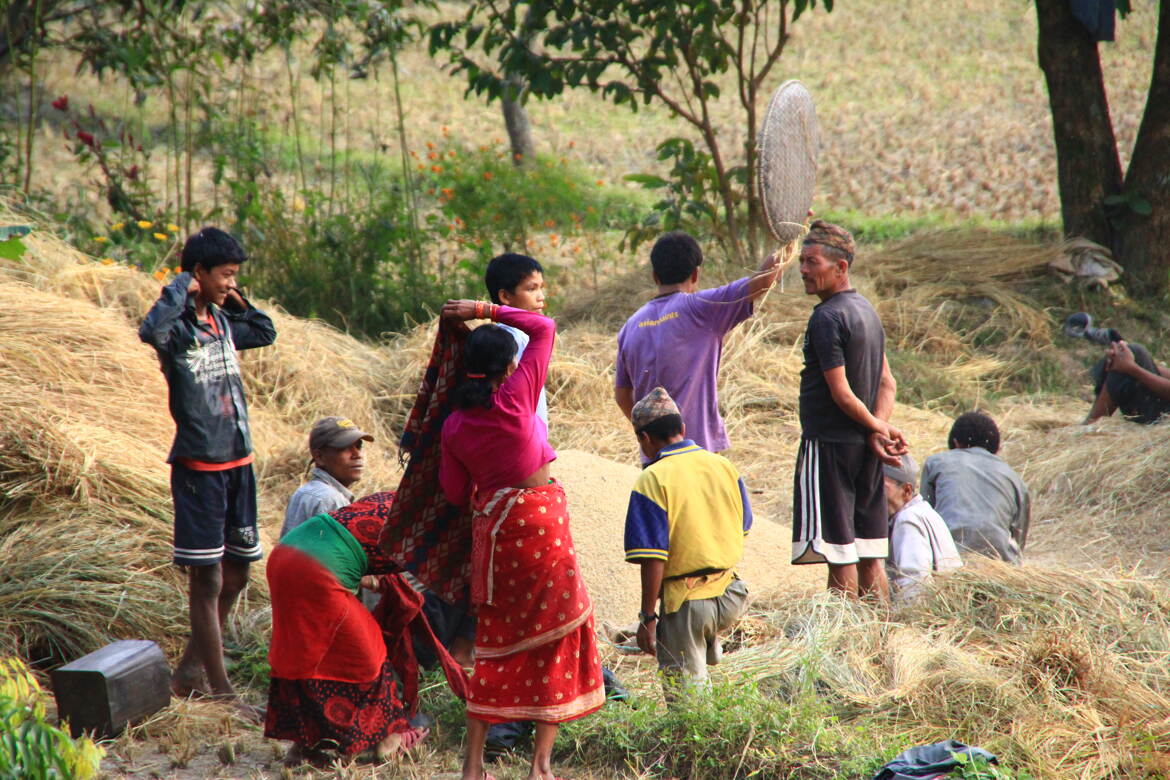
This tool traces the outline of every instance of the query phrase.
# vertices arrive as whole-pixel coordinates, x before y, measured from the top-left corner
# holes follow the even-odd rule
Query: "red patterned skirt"
[[[264,733],[266,737],[293,741],[305,749],[333,749],[346,756],[372,749],[390,734],[408,729],[405,708],[398,695],[380,626],[352,592],[343,587],[332,573],[313,558],[297,549],[281,545],[271,553],[267,567],[273,612],[273,630],[269,656],[272,674]]]
[[[575,557],[564,491],[556,482],[528,489],[506,488],[476,499],[473,526],[473,599],[479,607],[474,668],[466,707],[470,716],[492,723],[528,720],[549,723],[565,722],[593,712],[604,703],[604,687],[594,631],[592,606]]]

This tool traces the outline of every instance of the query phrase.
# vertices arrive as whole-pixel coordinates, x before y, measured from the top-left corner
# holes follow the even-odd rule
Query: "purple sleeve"
[[[809,323],[808,332],[809,341],[816,355],[822,372],[845,365],[845,335],[842,322],[838,318],[822,312],[815,312]]]
[[[753,314],[753,303],[750,296],[750,278],[746,277],[720,287],[700,291],[693,296],[692,310],[698,321],[705,323],[715,332],[725,333]]]
[[[622,388],[633,388],[633,382],[631,377],[624,357],[622,337],[625,329],[623,327],[618,336],[618,347],[615,362],[615,387]]]
[[[496,403],[503,408],[535,415],[540,393],[544,387],[555,337],[555,322],[550,318],[537,313],[506,306],[499,306],[496,320],[525,332],[529,337],[529,343],[520,359],[517,369],[501,384],[496,397]]]

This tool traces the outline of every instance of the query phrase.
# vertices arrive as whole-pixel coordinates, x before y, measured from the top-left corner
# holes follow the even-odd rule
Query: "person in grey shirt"
[[[333,511],[353,503],[355,497],[349,488],[361,478],[364,468],[363,441],[374,442],[373,436],[362,431],[348,418],[332,416],[318,420],[312,427],[309,438],[309,449],[314,466],[308,482],[298,488],[289,501],[281,531],[282,537],[289,531],[314,516]]]
[[[949,451],[930,456],[924,463],[921,478],[921,494],[943,518],[960,551],[980,554],[1016,564],[1020,563],[1030,523],[1030,500],[1028,491],[1020,476],[997,455],[1000,443],[999,430],[992,418],[980,412],[967,412],[956,419],[948,436]]]

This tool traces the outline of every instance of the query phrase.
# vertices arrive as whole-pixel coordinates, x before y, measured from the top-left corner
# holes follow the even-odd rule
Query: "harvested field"
[[[1139,427],[1114,419],[1083,428],[1084,399],[1049,395],[1001,398],[988,405],[1004,431],[1003,455],[1030,482],[1036,503],[1028,566],[1018,569],[980,562],[946,579],[923,602],[889,615],[824,596],[822,568],[787,566],[792,467],[800,431],[796,413],[800,338],[812,301],[790,290],[773,292],[726,342],[720,397],[734,447],[728,455],[746,477],[757,516],[741,569],[757,601],[716,679],[751,682],[787,701],[797,690],[814,691],[831,729],[863,726],[877,734],[867,750],[891,754],[905,745],[956,734],[983,743],[1040,778],[1156,776],[1170,750],[1164,656],[1170,622],[1170,595],[1131,570],[1160,570],[1168,537],[1163,529],[1170,425]],[[165,458],[173,430],[155,357],[135,336],[136,320],[157,294],[157,282],[124,268],[96,264],[43,231],[35,231],[23,262],[0,268],[0,410],[8,421],[0,435],[0,550],[8,564],[0,576],[0,649],[43,661],[75,656],[117,637],[151,637],[175,654],[186,631],[184,584],[169,564],[170,506]],[[393,488],[400,473],[394,443],[429,352],[433,322],[381,344],[367,344],[264,303],[278,323],[277,345],[243,356],[254,423],[264,536],[270,545],[288,496],[303,476],[306,428],[319,415],[343,411],[377,436],[362,490]],[[615,324],[643,298],[642,269],[610,284],[614,303],[585,298],[563,324],[549,379],[552,437],[561,454],[553,470],[569,492],[575,542],[602,621],[624,624],[637,609],[637,568],[622,561],[622,530],[630,486],[638,473],[634,439],[611,398]],[[1022,355],[1050,349],[1054,316],[1020,294],[1021,279],[1035,284],[1042,247],[943,237],[887,249],[859,265],[859,287],[889,308],[892,346],[976,397],[990,358],[962,323],[977,310],[1013,324],[997,356],[1007,376]],[[118,741],[108,770],[130,776],[276,776],[276,747],[214,705],[183,702]],[[992,305],[963,303],[946,289],[921,297],[904,294],[911,274],[943,267],[922,260],[960,251],[1011,255],[1014,265],[981,281]],[[569,756],[583,778],[629,777],[637,756],[614,761],[612,729],[637,730],[610,711],[573,729]],[[953,406],[899,404],[894,414],[919,460],[944,446]],[[753,736],[730,732],[734,750],[765,774],[798,758],[817,777],[832,775],[837,758],[786,752],[789,743],[753,746]],[[268,617],[262,564],[229,634],[230,643],[262,657]],[[652,661],[607,653],[607,659],[650,705],[647,723],[662,723]],[[452,750],[429,749],[391,775],[428,778],[456,766]],[[945,348],[917,337],[910,328],[933,316],[951,328]],[[959,263],[946,272],[968,285]]]

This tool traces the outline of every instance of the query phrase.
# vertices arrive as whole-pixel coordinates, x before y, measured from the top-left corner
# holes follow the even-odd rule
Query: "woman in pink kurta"
[[[439,481],[449,501],[473,507],[472,598],[478,613],[474,668],[468,698],[468,750],[463,769],[463,780],[486,778],[481,757],[489,723],[531,720],[537,723],[530,780],[552,780],[551,751],[559,723],[593,712],[604,703],[604,690],[594,631],[592,606],[575,557],[564,490],[549,474],[549,464],[557,455],[548,443],[546,426],[534,411],[545,380],[555,335],[555,322],[539,313],[473,301],[449,301],[442,316],[461,321],[487,317],[526,332],[531,340],[517,364],[515,338],[497,325],[481,325],[468,336],[464,353],[465,379],[454,395],[456,409],[443,424]]]

